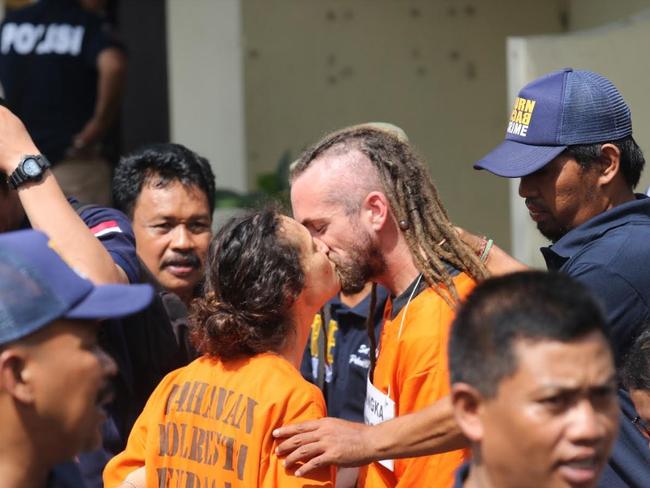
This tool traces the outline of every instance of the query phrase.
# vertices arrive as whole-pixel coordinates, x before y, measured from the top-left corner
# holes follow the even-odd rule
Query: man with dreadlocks
[[[434,403],[439,417],[440,453],[426,457],[375,462],[362,470],[359,485],[371,487],[418,486],[443,487],[452,485],[454,471],[462,462],[465,455],[463,439],[453,420],[448,394],[447,342],[450,324],[458,303],[486,273],[478,256],[460,240],[449,220],[426,170],[401,133],[371,123],[342,130],[329,135],[304,153],[291,172],[291,199],[295,217],[329,247],[329,258],[335,263],[344,293],[359,292],[368,279],[383,285],[392,292],[384,313],[385,320],[376,363],[372,365],[368,382],[365,415],[366,423],[373,425],[423,408]],[[279,429],[278,436],[306,431],[310,441],[295,453],[306,454],[311,449],[320,449],[314,430],[319,424],[311,423],[303,430]],[[340,422],[340,429],[355,433],[363,426]],[[287,445],[298,445],[301,436],[286,441],[279,451],[284,453]],[[316,459],[297,470],[298,476],[320,461]],[[378,343],[371,333],[371,350]],[[346,436],[340,436],[341,442],[347,442]]]

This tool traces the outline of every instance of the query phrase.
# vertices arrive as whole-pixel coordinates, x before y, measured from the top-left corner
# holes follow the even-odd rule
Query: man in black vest
[[[118,114],[126,70],[126,58],[122,48],[108,32],[100,17],[85,8],[85,2],[73,0],[42,0],[31,6],[16,10],[9,10],[0,28],[0,79],[8,105],[25,124],[36,144],[53,165],[53,169],[66,195],[73,195],[82,201],[108,205],[110,201],[110,184],[111,168],[102,151],[101,142]]]

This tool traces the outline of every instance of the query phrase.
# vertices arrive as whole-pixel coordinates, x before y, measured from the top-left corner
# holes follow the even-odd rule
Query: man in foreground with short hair
[[[0,479],[5,487],[81,486],[80,474],[73,465],[55,466],[70,460],[80,452],[96,448],[101,444],[100,426],[106,419],[104,408],[111,400],[110,377],[117,373],[115,362],[98,346],[97,335],[100,319],[121,317],[142,310],[152,299],[152,289],[146,285],[95,285],[67,265],[57,253],[57,245],[40,232],[26,230],[0,234],[0,328],[0,417],[2,421],[0,432]]]
[[[455,486],[459,488],[527,488],[594,487],[607,460],[618,429],[618,407],[616,395],[616,376],[611,349],[605,334],[605,318],[585,287],[563,275],[538,272],[523,272],[492,279],[477,286],[460,309],[452,327],[449,349],[452,396],[455,418],[471,444],[472,456],[470,463],[459,470]]]
[[[113,182],[113,197],[115,206],[131,219],[136,241],[136,251],[150,272],[164,289],[174,293],[188,306],[198,292],[211,235],[212,216],[215,203],[215,178],[208,161],[180,144],[166,143],[146,146],[122,158],[115,170]]]

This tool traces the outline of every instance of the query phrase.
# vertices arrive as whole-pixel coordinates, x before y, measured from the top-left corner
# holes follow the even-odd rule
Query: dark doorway
[[[154,142],[167,142],[169,138],[169,119],[167,59],[166,24],[165,0],[161,0],[115,1],[116,24],[121,37],[127,47],[129,59],[127,85],[123,105],[121,124],[121,138],[122,154],[130,151],[143,144]]]

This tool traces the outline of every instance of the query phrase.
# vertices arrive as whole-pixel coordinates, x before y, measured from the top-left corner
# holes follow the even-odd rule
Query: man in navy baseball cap
[[[506,131],[505,141],[473,166],[478,169],[485,169],[499,176],[510,177],[524,177],[542,168],[571,146],[577,145],[609,142],[622,140],[632,135],[631,113],[629,108],[616,88],[609,80],[594,72],[575,70],[568,68],[545,75],[526,85],[515,100]],[[633,184],[637,183],[641,168],[638,168]]]
[[[72,458],[79,452],[98,447],[101,441],[100,426],[106,418],[103,408],[111,399],[110,377],[116,374],[116,364],[97,344],[99,320],[122,317],[140,311],[150,303],[154,292],[149,285],[95,285],[68,266],[56,251],[56,246],[41,232],[26,230],[0,234],[0,417],[2,421],[0,432],[0,478],[4,487],[58,486],[52,476],[54,466]]]
[[[643,321],[650,319],[650,308],[645,297],[650,296],[650,276],[641,265],[650,259],[650,247],[646,245],[650,226],[650,198],[633,193],[645,163],[644,156],[633,138],[630,110],[617,89],[609,80],[596,73],[566,68],[546,75],[526,85],[517,96],[507,127],[505,141],[473,166],[478,169],[485,169],[499,176],[520,178],[519,193],[539,231],[554,244],[541,250],[549,269],[560,270],[584,282],[599,296],[608,314],[616,360],[619,365]],[[494,256],[491,266],[500,264],[499,256]]]
[[[507,125],[505,141],[473,166],[501,176],[520,179],[519,193],[539,231],[553,243],[541,250],[549,270],[558,270],[585,284],[599,300],[607,315],[608,330],[617,365],[621,364],[643,325],[650,320],[650,275],[645,267],[650,260],[650,198],[634,192],[645,163],[644,156],[632,136],[631,112],[619,91],[609,80],[597,73],[567,68],[541,77],[525,86],[516,99]],[[631,443],[622,431],[600,486],[644,486],[650,478],[650,468],[641,452],[637,459],[621,446]],[[521,269],[521,265],[494,246],[486,264],[493,273]],[[482,245],[473,236],[463,236],[467,242],[477,248]]]

